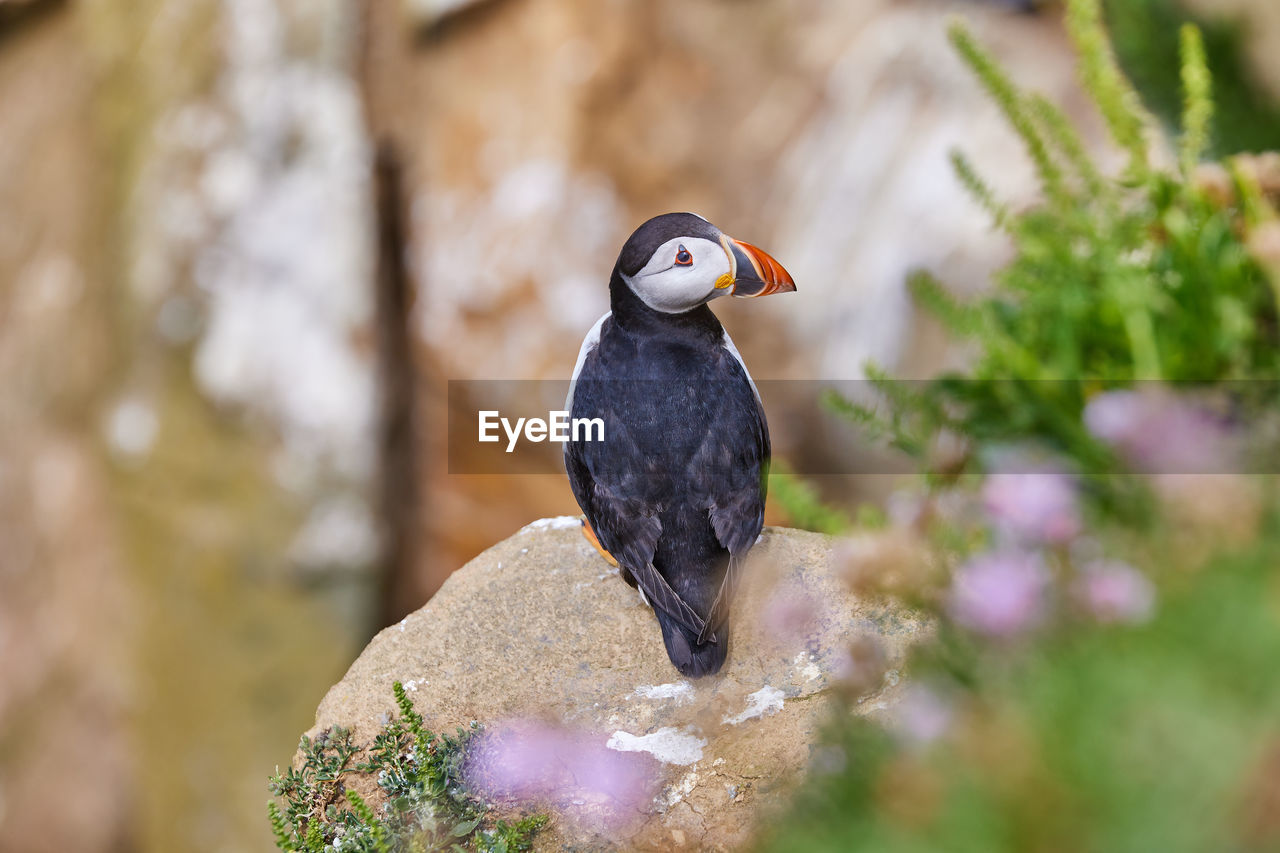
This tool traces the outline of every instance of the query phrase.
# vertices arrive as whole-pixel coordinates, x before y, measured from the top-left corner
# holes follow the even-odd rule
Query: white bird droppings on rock
[[[692,735],[692,727],[686,727],[683,731],[673,727],[664,727],[645,735],[639,736],[621,730],[615,731],[606,744],[608,748],[625,752],[648,752],[661,762],[669,764],[689,765],[701,759],[708,740]]]
[[[799,674],[805,677],[808,682],[821,677],[822,673],[821,669],[811,658],[807,652],[802,652],[797,654],[793,662],[797,666]]]
[[[691,770],[685,774],[675,783],[667,787],[655,800],[660,809],[665,811],[686,798],[698,784],[700,774]]]
[[[636,698],[653,699],[673,699],[684,702],[692,700],[694,691],[691,683],[687,681],[652,685],[639,685],[631,695]]]
[[[736,725],[750,719],[778,712],[783,708],[785,694],[779,689],[767,685],[761,689],[747,696],[747,708],[741,713],[734,716],[725,716],[721,722],[730,725]]]

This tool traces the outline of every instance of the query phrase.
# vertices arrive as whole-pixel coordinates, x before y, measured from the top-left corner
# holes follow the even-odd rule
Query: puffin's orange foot
[[[590,524],[584,517],[582,521],[582,533],[587,540],[612,567],[618,567],[618,562],[608,551],[603,548]]]

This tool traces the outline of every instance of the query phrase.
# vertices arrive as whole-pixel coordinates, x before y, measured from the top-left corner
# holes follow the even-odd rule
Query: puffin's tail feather
[[[695,678],[718,673],[726,660],[728,648],[728,625],[718,631],[718,642],[697,643],[697,634],[688,630],[661,611],[656,611],[669,659],[682,675]]]

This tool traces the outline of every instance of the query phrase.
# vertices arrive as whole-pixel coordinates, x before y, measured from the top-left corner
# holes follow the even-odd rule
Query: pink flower
[[[1095,396],[1086,405],[1083,416],[1085,425],[1093,435],[1116,449],[1136,469],[1145,473],[1224,473],[1231,462],[1230,436],[1224,426],[1206,411],[1165,391],[1108,391]]]
[[[1044,618],[1049,575],[1039,555],[1016,551],[986,553],[973,558],[958,569],[953,576],[947,607],[952,618],[963,627],[991,637],[1008,638],[1024,633],[1040,624]]]
[[[807,592],[788,589],[775,592],[766,602],[761,615],[761,624],[767,635],[783,643],[801,642],[818,626],[822,609],[819,601]]]
[[[902,697],[891,712],[895,724],[894,728],[905,740],[920,746],[929,744],[946,734],[954,722],[955,712],[951,702],[939,691],[925,684],[911,684],[905,688]]]
[[[515,720],[486,731],[469,751],[465,772],[468,786],[492,799],[513,799],[519,801],[589,801],[620,818],[625,811],[638,808],[651,797],[656,777],[654,763],[647,756],[607,749],[603,738],[531,720]]]
[[[1147,577],[1131,566],[1123,562],[1099,560],[1086,565],[1076,579],[1073,590],[1077,600],[1098,622],[1136,624],[1149,620],[1154,610],[1155,593],[1153,585]]]
[[[1014,474],[994,474],[988,477],[984,485],[983,496],[984,505],[998,527],[1023,542],[1037,544],[1062,544],[1074,538],[1081,531],[1074,481],[1064,473],[1046,471]]]
[[[929,507],[926,496],[920,493],[906,490],[897,490],[890,494],[886,502],[886,513],[891,526],[902,528],[913,528],[920,524],[926,519]]]

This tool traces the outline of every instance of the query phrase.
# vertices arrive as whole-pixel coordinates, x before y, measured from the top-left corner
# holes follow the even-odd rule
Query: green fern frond
[[[997,226],[1002,229],[1007,229],[1009,220],[1009,212],[1006,206],[996,199],[992,190],[981,177],[966,156],[958,150],[952,150],[950,157],[954,171],[963,186],[985,211],[990,215]]]
[[[476,840],[476,849],[482,853],[514,853],[531,850],[533,836],[549,822],[548,816],[540,814],[526,817],[513,824],[499,820],[492,832],[480,834]]]
[[[935,276],[925,271],[914,271],[908,278],[908,289],[914,299],[949,331],[960,337],[969,337],[981,328],[981,317],[979,312],[973,307],[960,303]]]
[[[1066,117],[1056,105],[1040,94],[1032,94],[1028,100],[1029,110],[1049,140],[1066,158],[1083,184],[1085,190],[1092,197],[1101,196],[1105,190],[1104,178],[1087,152],[1079,135]]]
[[[392,853],[391,841],[385,823],[378,819],[371,808],[355,790],[348,789],[345,793],[353,811],[369,829],[370,837],[373,842],[376,853]]]
[[[1182,136],[1180,146],[1180,162],[1184,178],[1188,178],[1208,146],[1213,110],[1211,73],[1208,68],[1202,36],[1199,29],[1194,24],[1184,24],[1181,30],[1181,77],[1184,93],[1184,107],[1182,119]]]
[[[899,450],[911,457],[920,458],[926,449],[913,428],[920,426],[916,422],[928,404],[921,395],[913,390],[910,383],[896,381],[874,363],[868,362],[863,367],[867,382],[883,397],[883,408],[891,414],[887,419],[881,415],[879,408],[856,402],[833,390],[825,391],[821,401],[826,408],[856,424],[873,440],[887,442],[889,446]]]
[[[426,750],[433,739],[434,735],[425,729],[423,717],[416,711],[401,682],[395,681],[392,686],[394,697],[406,730],[412,735],[416,746],[422,750]]]
[[[320,822],[318,818],[313,817],[308,820],[307,829],[305,835],[305,842],[308,853],[324,853],[325,841],[320,826]]]
[[[851,519],[841,511],[823,502],[813,487],[791,473],[775,471],[769,478],[770,492],[775,504],[781,508],[793,525],[799,528],[835,535],[848,532],[852,525]]]
[[[873,441],[890,440],[895,432],[894,425],[882,417],[876,409],[853,401],[833,389],[828,389],[822,394],[821,403],[826,409],[844,418],[859,427]]]
[[[880,419],[878,414],[873,408],[854,402],[833,389],[828,389],[822,395],[821,402],[828,409],[846,418],[856,424],[870,429],[878,434],[888,433],[889,429],[888,423]]]
[[[869,362],[864,365],[864,372],[868,380],[877,391],[883,395],[893,410],[897,412],[908,412],[918,409],[922,401],[920,395],[913,387],[911,383],[906,383],[896,380],[883,368],[873,363]]]
[[[1273,215],[1255,174],[1251,168],[1245,168],[1246,158],[1234,157],[1227,160],[1225,164],[1232,180],[1244,222],[1247,228],[1254,229],[1260,224],[1271,219]]]
[[[285,853],[293,853],[297,850],[287,826],[285,819],[275,802],[269,800],[267,807],[270,824],[278,848]]]
[[[1052,198],[1061,198],[1061,171],[1053,161],[1048,149],[1027,112],[1023,99],[1017,88],[994,59],[976,41],[961,21],[953,21],[948,29],[949,38],[960,55],[995,101],[1027,148],[1043,184],[1046,194]]]
[[[1145,133],[1146,113],[1135,90],[1120,69],[1102,20],[1100,0],[1068,0],[1066,19],[1069,34],[1080,56],[1080,69],[1083,85],[1098,106],[1113,138],[1130,156],[1129,168],[1135,180],[1146,176],[1150,169]]]

